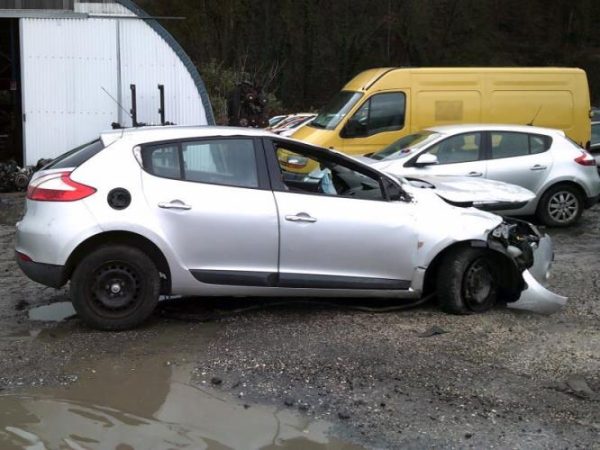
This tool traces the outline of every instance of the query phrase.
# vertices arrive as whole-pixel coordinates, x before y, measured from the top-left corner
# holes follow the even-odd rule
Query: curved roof
[[[131,0],[114,0],[118,3],[130,10],[145,21],[151,28],[161,36],[179,57],[190,74],[195,83],[201,98],[205,113],[208,125],[214,125],[215,121],[213,112],[208,93],[204,83],[195,65],[185,51],[172,35],[156,20],[138,6]]]

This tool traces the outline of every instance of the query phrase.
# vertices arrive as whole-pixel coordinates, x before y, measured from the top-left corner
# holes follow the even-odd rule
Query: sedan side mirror
[[[432,165],[437,165],[439,162],[437,156],[429,153],[425,153],[425,154],[420,155],[417,159],[414,164],[415,167],[424,167]]]

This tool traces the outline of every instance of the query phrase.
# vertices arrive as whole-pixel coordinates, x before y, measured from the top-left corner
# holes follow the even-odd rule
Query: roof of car
[[[113,142],[120,139],[128,139],[139,142],[153,142],[173,140],[195,137],[218,137],[243,136],[254,137],[275,136],[274,134],[263,129],[219,126],[146,126],[148,127],[131,128],[112,130],[101,133],[101,138],[106,146]]]
[[[451,125],[428,127],[427,130],[433,131],[442,134],[452,134],[473,131],[509,131],[535,133],[548,134],[552,134],[564,136],[566,134],[561,130],[525,125],[499,124],[458,124],[456,125]]]

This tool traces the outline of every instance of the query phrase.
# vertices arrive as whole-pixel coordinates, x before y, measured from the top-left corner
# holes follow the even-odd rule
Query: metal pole
[[[165,106],[164,89],[164,85],[160,84],[159,83],[158,88],[160,96],[160,107],[158,111],[160,115],[160,119],[161,125],[165,126]]]
[[[138,127],[137,114],[137,108],[136,91],[136,87],[135,83],[130,85],[131,95],[131,102],[132,106],[131,110],[132,122],[133,127]]]

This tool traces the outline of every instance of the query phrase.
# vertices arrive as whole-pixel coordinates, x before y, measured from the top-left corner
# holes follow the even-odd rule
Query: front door
[[[399,290],[408,289],[413,276],[417,246],[417,237],[411,203],[402,201],[388,201],[380,179],[372,174],[358,171],[350,162],[325,159],[321,153],[318,157],[305,152],[302,147],[285,142],[276,142],[277,152],[288,155],[290,151],[312,160],[318,169],[305,179],[291,176],[280,165],[282,186],[274,186],[280,222],[280,286],[287,287],[357,289],[386,289]]]
[[[254,141],[249,138],[221,138],[217,139],[192,139],[188,141],[143,146],[142,155],[145,170],[142,175],[144,193],[155,218],[159,223],[165,238],[185,266],[200,281],[216,284],[266,285],[276,276],[278,260],[278,220],[275,202],[266,177],[266,168],[261,171],[262,151],[257,154]]]

